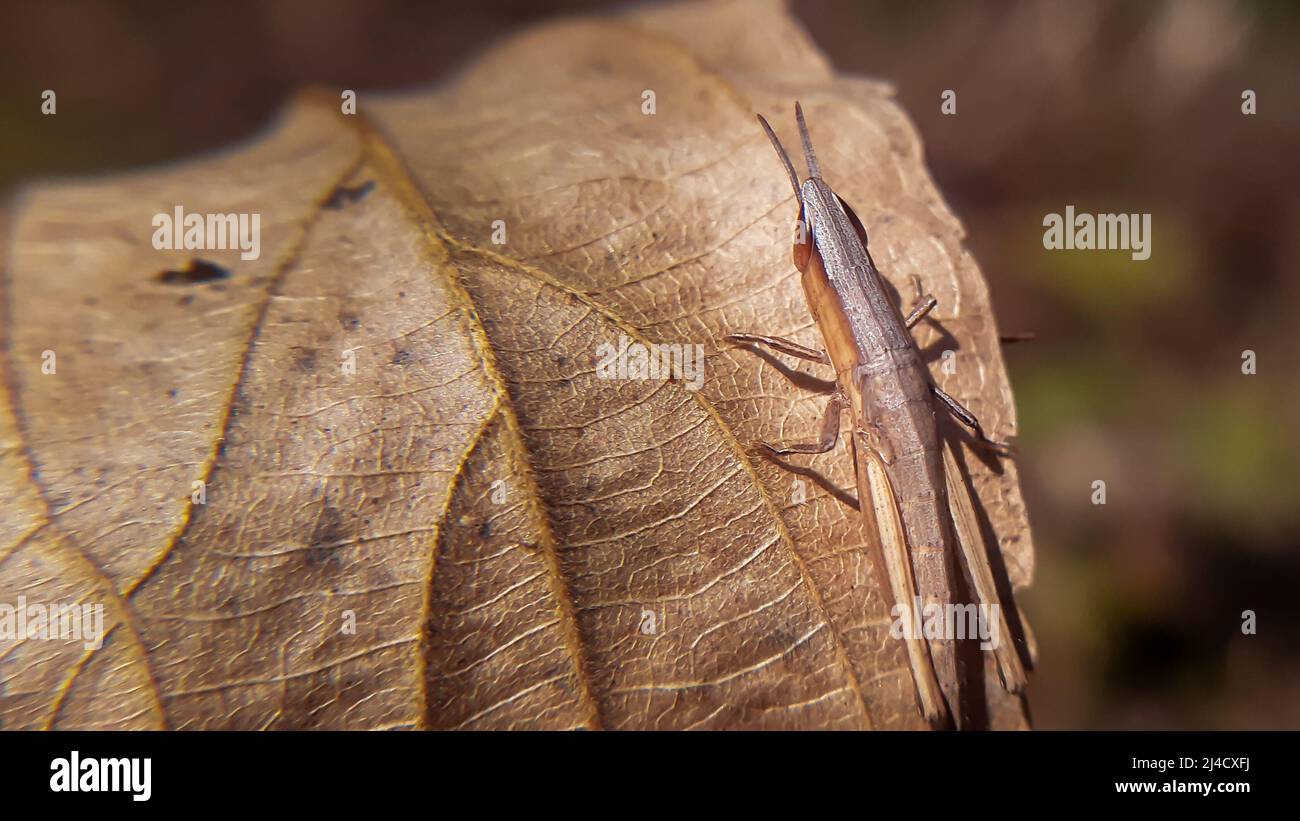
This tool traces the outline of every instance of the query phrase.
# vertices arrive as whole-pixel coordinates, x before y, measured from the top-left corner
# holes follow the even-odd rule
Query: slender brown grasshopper
[[[825,412],[820,442],[779,447],[762,444],[775,455],[825,453],[838,441],[841,411],[849,409],[853,420],[852,448],[860,509],[880,534],[880,552],[873,558],[894,603],[911,609],[918,596],[925,609],[954,603],[955,559],[960,549],[977,602],[997,616],[992,628],[1001,631],[994,651],[1003,684],[1009,691],[1020,692],[1026,676],[1001,607],[972,505],[960,477],[953,451],[940,437],[935,414],[936,400],[972,430],[978,441],[1004,455],[1010,447],[986,436],[976,417],[934,383],[909,330],[938,304],[934,297],[921,297],[918,280],[918,303],[905,318],[892,298],[868,251],[867,233],[856,213],[823,181],[800,105],[795,105],[809,176],[801,185],[790,158],[766,119],[758,117],[787,172],[800,206],[799,227],[792,251],[808,304],[826,345],[825,353],[778,337],[734,333],[728,340],[767,346],[778,352],[834,366],[837,386]],[[926,638],[914,631],[904,637],[922,714],[931,724],[965,726],[961,695],[963,676],[955,637]]]

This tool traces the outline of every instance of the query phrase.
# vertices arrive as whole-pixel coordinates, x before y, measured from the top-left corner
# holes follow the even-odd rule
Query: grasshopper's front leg
[[[932,391],[947,407],[958,420],[970,427],[978,440],[1003,455],[1009,455],[1015,452],[1009,443],[994,440],[987,436],[982,428],[977,417],[951,396],[935,385],[931,384]]]
[[[919,277],[914,274],[910,277],[916,294],[917,303],[904,320],[906,328],[911,329],[937,306],[937,299],[932,295],[925,294]]]
[[[1009,443],[994,440],[986,435],[977,417],[962,405],[954,398],[932,383],[931,387],[934,393],[957,419],[970,428],[980,442],[1005,455],[1010,455],[1014,451]],[[910,330],[936,307],[938,301],[934,296],[924,294],[920,278],[913,275],[912,280],[918,302],[905,319],[905,326]]]
[[[759,444],[774,455],[781,456],[798,453],[803,454],[819,454],[832,450],[838,441],[842,411],[847,405],[847,400],[843,393],[837,388],[828,403],[824,412],[819,442],[782,446],[776,446],[763,441]]]
[[[773,455],[782,456],[793,454],[818,454],[830,451],[838,442],[841,414],[848,403],[844,392],[837,386],[828,403],[824,412],[820,437],[817,442],[779,446],[764,442],[758,443]],[[725,336],[728,341],[741,343],[762,345],[782,353],[823,364],[832,364],[826,352],[807,347],[784,338],[754,334],[738,333]]]
[[[937,305],[937,300],[934,296],[929,296],[916,305],[905,319],[905,325],[908,329],[912,328],[922,319]]]
[[[919,277],[912,275],[912,280],[918,302],[905,319],[905,324],[908,329],[912,328],[932,310],[937,306],[937,300],[934,296],[925,294]],[[1037,335],[1032,332],[1019,332],[1015,333],[1000,335],[999,342],[1003,344],[1010,344],[1035,340]]]
[[[724,338],[730,341],[745,344],[754,344],[763,345],[782,353],[823,364],[830,365],[831,361],[826,353],[783,338],[755,334],[737,333],[728,335]]]

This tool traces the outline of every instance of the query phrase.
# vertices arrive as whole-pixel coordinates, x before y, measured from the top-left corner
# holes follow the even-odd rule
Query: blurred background
[[[1023,481],[1038,551],[1036,585],[1021,599],[1040,640],[1041,665],[1030,686],[1035,725],[1041,728],[1300,728],[1300,344],[1300,161],[1300,4],[1259,0],[1173,0],[1169,2],[851,2],[792,0],[792,8],[840,71],[888,79],[922,134],[930,170],[969,233],[968,244],[989,281],[1002,331],[1035,331],[1038,339],[1006,350],[1020,411]],[[513,1],[437,4],[389,0],[250,3],[239,12],[215,0],[170,3],[4,2],[0,41],[0,188],[8,192],[32,178],[106,172],[198,154],[259,132],[297,89],[313,84],[369,90],[396,89],[444,77],[490,43],[542,18],[604,7],[603,3]],[[1071,204],[1080,212],[1151,212],[1152,256],[1138,263],[1126,252],[1046,252],[1042,245],[1042,216]],[[58,130],[41,121],[38,100],[46,87],[58,91]],[[957,91],[957,116],[939,111],[944,89]],[[1257,93],[1258,114],[1241,114],[1244,89]],[[1258,635],[1241,634],[1244,610],[1257,613]],[[1256,351],[1258,374],[1242,374],[1242,351]],[[1106,481],[1106,505],[1092,504],[1092,482]]]

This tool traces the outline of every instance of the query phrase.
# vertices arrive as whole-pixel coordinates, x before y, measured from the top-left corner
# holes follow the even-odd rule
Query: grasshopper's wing
[[[882,460],[875,450],[854,435],[853,442],[855,469],[861,506],[864,512],[871,511],[880,540],[882,561],[893,605],[903,605],[913,621],[920,620],[920,614],[914,612],[917,593],[904,529],[896,498]],[[925,719],[933,725],[944,724],[949,715],[935,672],[927,643],[918,624],[913,624],[904,637],[909,662],[918,693],[919,702]]]
[[[958,468],[951,443],[945,441],[943,446],[945,475],[949,508],[960,550],[971,577],[979,603],[996,614],[999,639],[994,653],[1005,689],[1017,694],[1025,687],[1026,675],[1015,647],[1015,639],[1008,626],[1003,608],[1000,602],[972,503]],[[1020,620],[1028,635],[1027,623],[1022,616]],[[1033,645],[1030,639],[1031,655]]]

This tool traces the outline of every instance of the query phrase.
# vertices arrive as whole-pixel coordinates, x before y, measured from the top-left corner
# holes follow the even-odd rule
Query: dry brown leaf
[[[73,642],[29,641],[0,644],[0,718],[8,728],[921,727],[902,643],[888,638],[888,611],[868,563],[860,518],[828,489],[854,486],[843,448],[811,462],[821,484],[752,456],[753,441],[812,439],[823,400],[722,338],[733,331],[763,332],[819,345],[788,253],[793,197],[753,113],[787,124],[795,97],[804,102],[828,179],[868,222],[876,261],[904,295],[915,273],[939,299],[937,314],[959,349],[956,373],[935,376],[999,437],[1014,434],[1015,420],[986,287],[922,162],[919,138],[881,83],[839,77],[778,3],[736,3],[651,10],[535,28],[493,50],[451,84],[426,93],[360,98],[359,116],[343,116],[333,95],[307,95],[267,137],[217,157],[110,180],[40,186],[14,205],[8,222],[4,294],[6,400],[0,408],[0,600],[104,602],[108,636],[99,650]],[[237,251],[200,252],[233,275],[205,285],[160,282],[160,271],[186,268],[194,252],[154,250],[151,218],[182,204],[187,212],[262,214],[262,257],[241,262]],[[704,344],[707,376],[698,393],[680,383],[596,379],[597,346],[631,340]],[[1014,464],[998,475],[967,450],[966,462],[1015,587],[1030,583],[1033,557]],[[1023,706],[1002,692],[990,667],[985,687],[992,727],[1024,726]],[[373,190],[353,202],[330,192],[372,181]],[[643,90],[655,91],[657,114],[641,113]],[[41,373],[44,351],[57,352],[57,373]],[[206,480],[206,504],[191,503],[194,481]],[[494,220],[507,227],[506,244],[491,243]],[[339,366],[353,351],[355,376]]]

